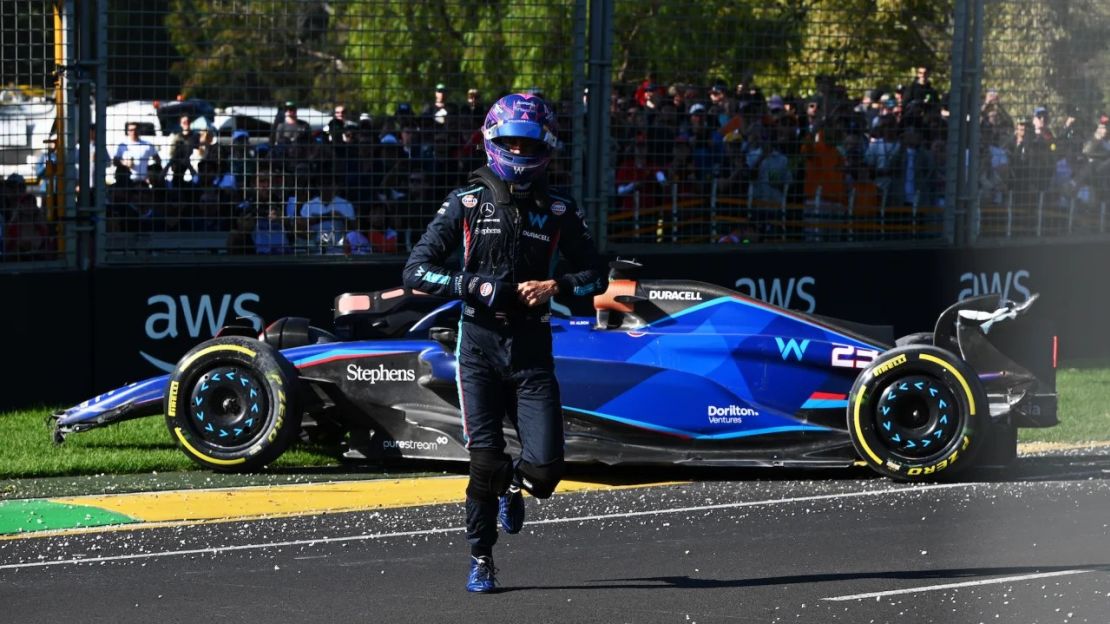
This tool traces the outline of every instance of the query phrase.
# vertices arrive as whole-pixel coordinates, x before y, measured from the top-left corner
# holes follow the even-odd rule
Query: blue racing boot
[[[497,582],[495,576],[497,571],[490,556],[484,556],[476,557],[472,556],[471,559],[470,569],[466,588],[468,592],[479,593],[490,593],[495,591]]]
[[[516,534],[521,530],[525,519],[525,507],[523,493],[517,485],[511,485],[506,493],[499,498],[498,520],[502,529],[506,534]]]

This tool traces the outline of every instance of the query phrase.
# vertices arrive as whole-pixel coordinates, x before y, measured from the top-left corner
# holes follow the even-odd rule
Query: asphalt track
[[[503,537],[495,552],[503,591],[494,595],[468,595],[462,590],[466,561],[459,503],[324,513],[227,522],[209,521],[18,536],[0,540],[0,622],[460,622],[911,622],[1110,623],[1110,454],[1094,450],[1073,455],[1023,459],[1016,473],[995,480],[909,487],[855,471],[822,474],[745,471],[742,480],[713,478],[677,484],[563,493],[547,501],[528,500],[529,521],[521,535]]]

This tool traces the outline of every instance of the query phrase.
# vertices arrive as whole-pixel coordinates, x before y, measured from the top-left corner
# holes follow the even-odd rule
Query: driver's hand
[[[532,307],[545,304],[555,295],[558,294],[558,286],[555,280],[532,280],[517,284],[517,293],[518,299],[528,307]]]

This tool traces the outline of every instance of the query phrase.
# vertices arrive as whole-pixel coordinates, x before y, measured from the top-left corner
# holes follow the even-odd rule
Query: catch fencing
[[[7,0],[0,29],[0,161],[5,179],[0,270],[168,262],[370,259],[405,255],[445,196],[484,161],[480,126],[488,105],[505,92],[541,92],[558,110],[560,147],[550,167],[551,184],[566,187],[586,208],[599,244],[609,253],[746,247],[961,246],[983,243],[1106,238],[1110,145],[1105,135],[1110,63],[1110,8],[1095,0],[1047,3],[1024,0],[745,2],[702,0],[695,8],[682,1],[530,0],[515,3],[277,0]]]

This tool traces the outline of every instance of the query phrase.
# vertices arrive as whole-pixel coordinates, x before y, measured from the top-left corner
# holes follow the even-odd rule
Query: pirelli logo
[[[903,354],[874,368],[872,372],[872,378],[876,378],[881,375],[907,362],[907,356]]]
[[[167,410],[167,415],[173,418],[176,414],[176,406],[179,383],[178,381],[171,381],[169,389],[169,400]]]

